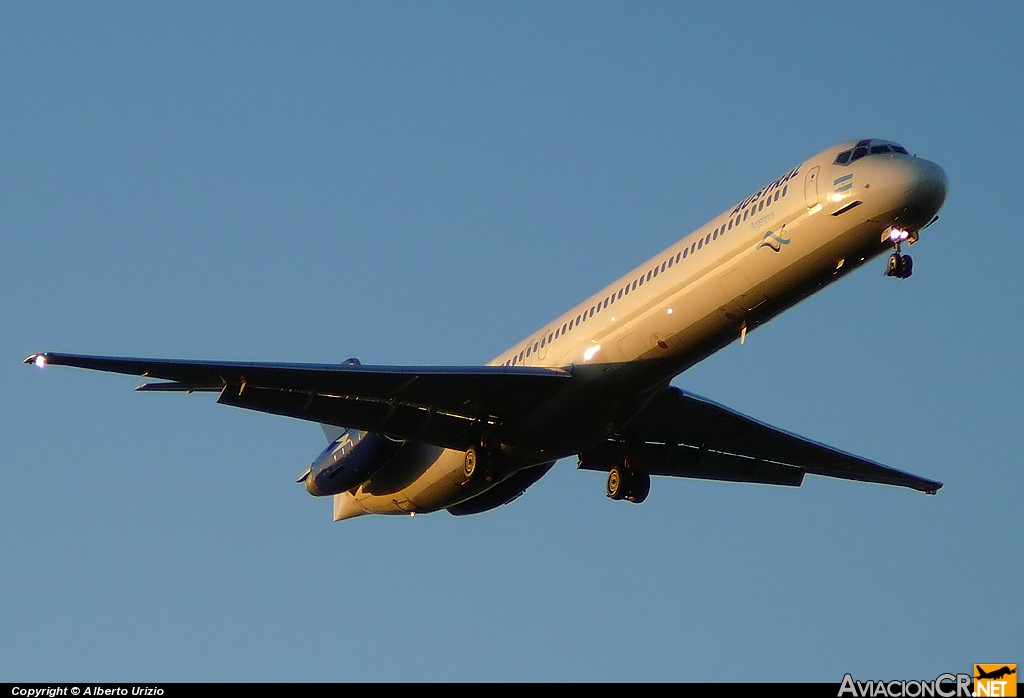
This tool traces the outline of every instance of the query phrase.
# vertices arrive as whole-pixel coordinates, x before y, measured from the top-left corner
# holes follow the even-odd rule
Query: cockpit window
[[[907,150],[901,146],[895,143],[868,139],[859,141],[856,143],[855,147],[841,152],[835,157],[834,164],[841,165],[848,165],[868,155],[891,153],[908,154]]]

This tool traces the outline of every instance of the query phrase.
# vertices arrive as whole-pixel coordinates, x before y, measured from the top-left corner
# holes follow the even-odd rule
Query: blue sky
[[[1020,267],[1024,246],[1016,228],[1023,11],[1018,3],[470,3],[0,3],[0,204],[3,331],[0,335],[0,545],[5,561],[0,599],[0,681],[826,681],[932,677],[980,662],[1022,662],[1020,591],[1021,393]],[[513,505],[479,516],[366,517],[332,525],[330,501],[310,498],[293,480],[324,445],[317,425],[217,406],[209,395],[134,395],[135,379],[66,369],[38,372],[19,362],[40,350],[187,358],[423,364],[481,363],[822,147],[860,136],[889,138],[945,167],[951,190],[941,218],[914,248],[915,274],[907,283],[882,277],[883,258],[818,294],[677,379],[676,384],[801,434],[947,483],[936,498],[894,488],[811,478],[798,490],[658,478],[641,508],[605,500],[603,477],[564,462]]]

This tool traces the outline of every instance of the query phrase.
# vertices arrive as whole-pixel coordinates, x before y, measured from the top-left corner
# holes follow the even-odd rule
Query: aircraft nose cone
[[[307,491],[310,495],[317,496],[321,496],[322,494],[312,471],[311,467],[310,470],[304,480],[304,484]]]
[[[937,164],[927,160],[919,159],[914,162],[913,184],[908,192],[918,206],[934,213],[938,211],[944,203],[948,189],[948,181],[945,171]]]

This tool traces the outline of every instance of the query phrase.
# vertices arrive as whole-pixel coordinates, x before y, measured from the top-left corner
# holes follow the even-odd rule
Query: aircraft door
[[[819,203],[818,194],[818,179],[820,167],[815,167],[808,171],[805,180],[804,193],[806,206],[811,209]]]
[[[538,349],[538,360],[542,361],[546,359],[548,351],[547,340],[547,334],[542,332],[540,346]]]

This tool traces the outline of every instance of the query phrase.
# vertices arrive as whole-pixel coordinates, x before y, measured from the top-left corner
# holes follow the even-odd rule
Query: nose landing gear
[[[918,235],[917,231],[909,231],[895,226],[891,226],[883,232],[882,237],[883,242],[887,240],[893,243],[895,247],[895,252],[891,254],[888,260],[885,272],[886,276],[904,279],[909,278],[913,271],[913,261],[910,256],[901,254],[901,243],[908,240],[911,245],[918,240]]]
[[[886,276],[904,279],[908,278],[912,275],[913,267],[913,259],[908,255],[901,255],[899,244],[897,244],[896,251],[889,257],[885,273]]]

